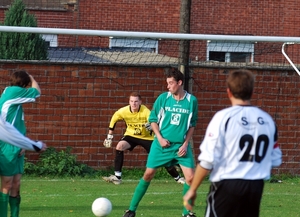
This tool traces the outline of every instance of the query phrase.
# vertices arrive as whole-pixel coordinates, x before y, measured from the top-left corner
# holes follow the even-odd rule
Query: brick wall
[[[130,31],[153,32],[170,32],[175,33],[179,32],[180,10],[181,0],[156,1],[115,1],[103,0],[101,1],[89,0],[79,1],[78,5],[66,7],[66,10],[37,9],[28,11],[36,15],[39,27],[70,28],[104,30]],[[200,1],[192,1],[191,16],[191,33],[198,34],[218,34],[241,35],[280,36],[293,36],[297,37],[299,34],[300,17],[298,16],[300,9],[296,0],[291,1],[281,0],[266,0],[260,1],[252,0],[248,0],[246,4],[244,0],[227,0],[223,1],[213,0],[204,0]],[[8,8],[0,8],[0,23],[4,18],[4,12]],[[91,46],[89,43],[84,46]]]
[[[40,9],[30,10],[30,12],[36,15],[39,22],[39,26],[44,27],[77,28],[86,29],[136,31],[163,32],[178,32],[179,28],[180,6],[181,0],[157,1],[116,1],[102,0],[101,2],[93,0],[87,0],[83,1],[77,1],[80,3],[75,7],[66,7],[66,10]],[[213,0],[203,0],[201,1],[192,1],[191,18],[191,27],[192,33],[215,34],[250,35],[257,35],[298,36],[298,30],[300,17],[298,16],[300,9],[296,0],[291,1],[281,0],[276,1],[270,0],[265,0],[261,1],[251,0],[247,1],[247,5],[244,0],[227,0],[223,1]],[[0,8],[0,21],[4,16],[4,12],[8,8]]]
[[[35,77],[42,89],[42,97],[35,103],[25,105],[25,115],[28,131],[28,136],[34,139],[43,140],[50,146],[55,147],[59,150],[64,149],[68,146],[73,147],[72,153],[78,155],[78,160],[96,168],[104,169],[113,165],[114,149],[106,149],[101,145],[106,136],[110,119],[115,110],[128,104],[128,96],[131,91],[139,91],[143,97],[143,103],[150,108],[158,94],[166,90],[164,72],[166,68],[126,67],[91,65],[60,64],[54,65],[26,64],[2,62],[0,69],[0,86],[1,92],[8,83],[8,75],[12,70],[25,69]],[[274,173],[287,173],[298,174],[300,153],[298,140],[300,119],[299,114],[299,103],[300,78],[295,71],[275,71],[254,69],[253,71],[256,76],[256,87],[252,103],[262,108],[271,114],[277,122],[279,133],[279,142],[283,151],[283,165],[278,169],[274,170]],[[225,92],[225,80],[229,69],[209,68],[191,68],[193,80],[192,91],[199,101],[199,118],[194,137],[194,145],[195,159],[199,152],[198,148],[210,120],[216,111],[230,105]],[[144,167],[146,160],[146,154],[143,149],[138,148],[131,153],[125,153],[125,167]],[[114,146],[121,137],[125,127],[124,123],[118,123],[115,131]],[[38,154],[31,152],[27,152],[28,159],[33,162],[38,159]]]

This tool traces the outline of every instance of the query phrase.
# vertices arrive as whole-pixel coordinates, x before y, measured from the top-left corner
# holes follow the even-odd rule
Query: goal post
[[[21,34],[26,33],[40,34],[48,45],[48,61],[60,63],[65,62],[75,62],[117,65],[156,66],[180,66],[180,43],[184,40],[190,40],[189,59],[188,67],[204,66],[211,67],[247,67],[251,68],[264,67],[276,69],[293,68],[300,75],[296,65],[300,63],[300,49],[294,49],[287,55],[285,51],[285,45],[292,44],[295,46],[300,43],[300,37],[266,36],[230,35],[194,34],[172,33],[147,32],[114,31],[100,30],[78,29],[50,28],[7,26],[0,26],[0,32],[17,33]],[[4,60],[0,53],[0,59]],[[299,61],[292,62],[291,59]]]
[[[294,37],[272,36],[258,36],[236,35],[223,35],[201,34],[195,34],[173,33],[145,32],[123,31],[94,30],[82,29],[51,28],[31,27],[4,26],[0,26],[0,32],[10,32],[29,33],[50,34],[73,35],[95,36],[108,37],[116,37],[139,38],[167,39],[195,40],[206,40],[240,41],[263,42],[289,42],[300,43],[300,37]]]
[[[289,57],[285,51],[285,46],[288,45],[293,45],[296,43],[294,42],[284,42],[282,46],[282,53],[284,56],[288,61],[294,69],[298,74],[300,77],[300,73],[298,69],[293,62]]]

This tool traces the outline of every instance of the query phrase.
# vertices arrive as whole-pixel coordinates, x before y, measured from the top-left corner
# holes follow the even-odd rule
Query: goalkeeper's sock
[[[177,181],[180,177],[179,173],[177,172],[179,171],[177,171],[175,166],[170,166],[172,167],[165,167],[168,173]]]
[[[178,176],[173,179],[176,181],[177,181],[182,177]]]
[[[122,170],[124,158],[124,152],[122,151],[116,150],[115,154],[114,167],[114,171],[119,171],[121,172]]]
[[[190,186],[188,184],[184,183],[183,188],[183,197],[185,195],[190,188]],[[183,207],[183,212],[182,210],[183,215],[187,215],[189,212],[185,207],[184,205]],[[189,202],[190,204],[190,201]]]
[[[142,199],[146,192],[150,184],[150,182],[147,182],[142,178],[138,184],[136,188],[130,204],[129,210],[134,211],[136,211],[137,208],[139,203]]]
[[[118,171],[115,171],[115,176],[119,179],[121,179],[122,173]]]
[[[0,192],[0,216],[3,217],[7,217],[8,211],[8,207],[9,195],[7,194],[3,194],[5,193]]]
[[[11,217],[19,217],[19,212],[20,208],[21,198],[20,196],[15,197],[11,197],[10,195],[9,200],[10,207],[11,213]]]

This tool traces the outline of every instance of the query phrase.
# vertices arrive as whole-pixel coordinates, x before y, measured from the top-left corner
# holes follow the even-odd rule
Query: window
[[[151,51],[157,53],[158,53],[158,41],[153,39],[145,39],[119,38],[110,38],[109,44],[109,48],[114,49],[112,48],[125,49],[131,48],[135,50],[137,49],[141,51]]]
[[[43,35],[42,36],[42,37],[46,42],[48,45],[48,47],[57,47],[58,45],[57,35],[45,34]]]
[[[254,62],[254,44],[249,42],[236,42],[212,41],[208,41],[207,44],[207,61],[231,62]]]

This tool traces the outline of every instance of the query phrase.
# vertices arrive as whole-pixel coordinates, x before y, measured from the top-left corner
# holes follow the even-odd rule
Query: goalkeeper
[[[129,101],[129,105],[121,108],[115,112],[111,119],[109,126],[109,131],[107,137],[103,143],[105,147],[110,148],[112,144],[113,133],[115,126],[118,121],[124,121],[126,124],[126,131],[123,138],[119,141],[116,147],[116,151],[115,158],[114,162],[115,174],[107,177],[101,177],[106,181],[117,185],[122,183],[122,170],[124,158],[124,151],[127,150],[132,151],[136,146],[140,145],[149,153],[152,142],[154,138],[154,135],[148,122],[148,118],[150,114],[150,110],[144,105],[142,105],[141,97],[139,93],[134,92],[130,94]],[[185,184],[185,179],[180,176],[178,172],[174,166],[170,167],[166,167],[168,172],[174,179],[176,181],[181,184]]]

